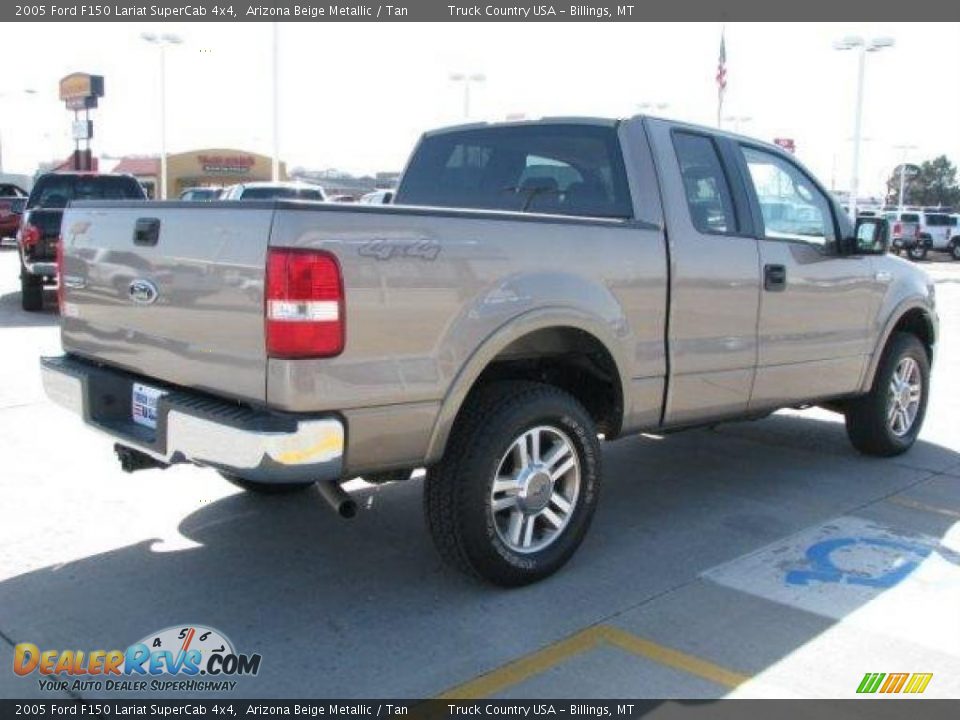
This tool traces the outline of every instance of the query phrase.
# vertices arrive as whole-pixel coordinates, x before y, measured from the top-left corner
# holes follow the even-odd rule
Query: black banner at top
[[[499,0],[495,2],[465,2],[461,0],[395,0],[391,2],[324,2],[320,0],[263,0],[256,2],[225,0],[121,0],[117,2],[85,2],[81,0],[29,0],[24,3],[0,4],[0,21],[50,21],[73,22],[98,21],[253,22],[272,21],[295,22],[404,22],[417,21],[440,22],[626,22],[695,20],[710,21],[785,21],[822,20],[862,22],[866,17],[873,21],[896,21],[905,19],[909,8],[909,20],[943,21],[960,17],[960,4],[929,0],[916,0],[908,5],[890,0],[848,0],[838,3],[827,0],[807,0],[802,3],[774,3],[762,0],[688,0],[677,2],[582,0],[578,2],[544,2],[537,0]]]

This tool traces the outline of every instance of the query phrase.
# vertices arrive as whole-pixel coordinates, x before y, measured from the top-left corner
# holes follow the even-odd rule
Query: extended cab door
[[[759,351],[757,372],[750,403],[751,410],[759,410],[849,393],[858,388],[869,352],[869,317],[877,297],[871,258],[839,254],[841,232],[851,232],[824,191],[809,174],[788,156],[770,148],[737,143],[738,155],[757,226],[762,274],[762,288],[758,329]]]
[[[672,426],[743,414],[747,409],[757,358],[756,336],[760,281],[757,243],[744,189],[731,176],[731,158],[721,139],[698,129],[647,119],[660,177],[670,261],[670,300],[668,335],[669,381],[662,424]]]

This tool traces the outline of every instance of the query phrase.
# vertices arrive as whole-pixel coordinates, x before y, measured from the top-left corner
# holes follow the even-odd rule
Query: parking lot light
[[[160,63],[161,145],[160,160],[161,172],[159,194],[159,199],[163,200],[167,199],[167,164],[166,141],[166,67],[165,54],[167,46],[179,45],[183,43],[182,37],[172,33],[157,34],[149,32],[144,32],[140,34],[141,39],[159,48]]]
[[[857,88],[855,105],[851,181],[850,185],[849,212],[851,218],[855,220],[857,215],[857,209],[859,177],[859,159],[861,139],[862,115],[865,63],[866,52],[877,52],[885,48],[893,47],[895,43],[894,39],[886,36],[870,39],[865,39],[859,36],[847,36],[833,43],[834,49],[842,51],[857,49],[858,53]]]
[[[481,73],[469,73],[471,74],[457,72],[450,75],[449,78],[452,82],[458,82],[463,83],[464,90],[463,107],[463,114],[465,119],[470,119],[470,94],[471,84],[485,82],[486,76]]]

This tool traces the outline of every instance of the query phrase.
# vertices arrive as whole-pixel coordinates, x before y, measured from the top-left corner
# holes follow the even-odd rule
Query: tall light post
[[[665,102],[646,102],[646,101],[636,105],[637,110],[643,113],[647,113],[651,111],[655,111],[662,112],[670,107],[669,103]]]
[[[160,59],[161,144],[160,159],[161,172],[159,194],[160,200],[165,200],[167,196],[167,163],[166,140],[166,48],[169,46],[182,44],[182,39],[177,35],[169,33],[158,35],[154,33],[144,32],[140,36],[144,41],[158,47]]]
[[[852,219],[856,219],[857,213],[857,199],[859,180],[859,161],[861,137],[862,115],[864,85],[865,57],[867,52],[876,52],[888,47],[892,47],[895,43],[894,39],[889,37],[882,37],[867,39],[857,36],[849,36],[837,41],[833,44],[834,49],[843,51],[856,49],[858,53],[857,88],[854,118],[854,125],[851,180],[849,203],[849,213]]]
[[[279,143],[279,22],[272,22],[272,121],[273,125],[272,130],[272,182],[278,182],[280,178]]]
[[[752,116],[742,115],[736,116],[730,115],[723,117],[723,122],[733,123],[734,132],[740,134],[742,125],[753,120]]]
[[[0,93],[0,98],[6,98],[13,94],[36,95],[36,91],[32,88],[25,88],[18,92],[4,92]],[[4,173],[3,168],[2,136],[2,133],[0,133],[0,174]]]
[[[901,151],[901,159],[899,173],[898,211],[902,211],[904,207],[905,181],[906,161],[909,152],[917,149],[917,145],[908,144],[894,145],[894,149]]]
[[[453,73],[448,78],[453,82],[463,83],[464,92],[463,101],[463,114],[465,119],[470,119],[470,95],[471,85],[475,83],[480,83],[486,81],[486,76],[481,73],[473,73],[469,74],[463,73]]]

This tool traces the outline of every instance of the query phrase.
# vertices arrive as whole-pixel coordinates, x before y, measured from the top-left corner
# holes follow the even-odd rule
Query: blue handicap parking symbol
[[[932,549],[924,545],[878,538],[866,538],[845,537],[823,540],[807,548],[805,555],[810,569],[788,571],[785,578],[786,583],[792,585],[807,585],[812,582],[833,583],[842,583],[877,588],[889,588],[899,583],[917,568],[920,562],[929,556]],[[852,548],[857,545],[895,550],[905,554],[908,558],[900,558],[900,562],[879,574],[868,574],[852,569],[844,569],[837,566],[831,556],[839,549]]]

